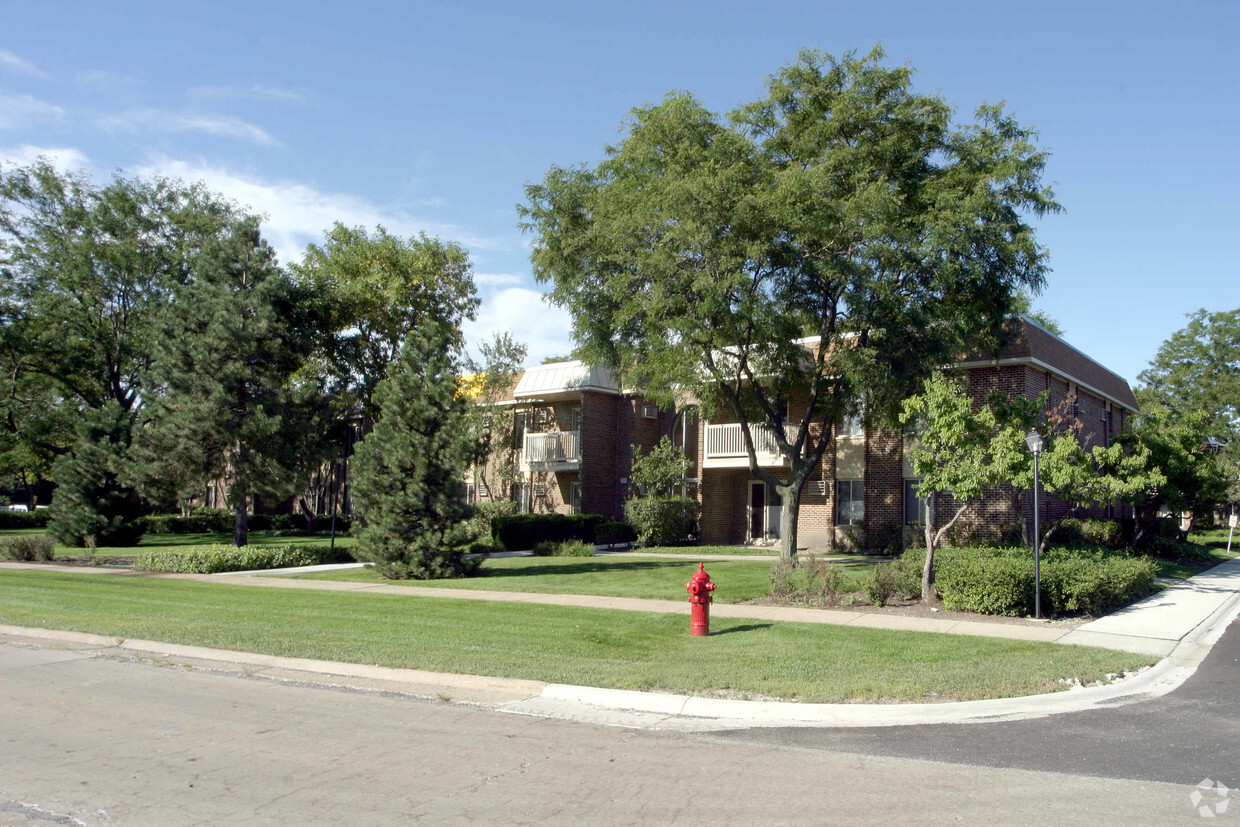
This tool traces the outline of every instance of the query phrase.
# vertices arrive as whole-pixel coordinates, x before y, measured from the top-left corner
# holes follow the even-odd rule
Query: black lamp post
[[[1026,443],[1033,456],[1034,464],[1033,504],[1035,527],[1033,541],[1035,561],[1035,618],[1041,618],[1040,603],[1040,517],[1038,495],[1040,486],[1039,473],[1039,458],[1044,444],[1043,439],[1036,429],[1030,429],[1026,437]]]

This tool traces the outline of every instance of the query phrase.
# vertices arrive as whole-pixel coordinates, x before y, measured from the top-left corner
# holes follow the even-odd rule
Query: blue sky
[[[1194,309],[1230,310],[1240,306],[1234,241],[1240,217],[1236,135],[1240,128],[1240,5],[1229,0],[1169,2],[919,3],[764,2],[492,3],[76,2],[2,0],[0,15],[0,162],[25,163],[42,153],[103,180],[114,171],[200,180],[267,217],[267,236],[287,261],[336,221],[408,234],[423,231],[462,243],[470,252],[484,306],[470,336],[506,328],[530,346],[530,362],[570,350],[568,317],[541,302],[515,212],[526,184],[540,180],[550,166],[598,162],[630,109],[685,88],[718,112],[761,96],[766,78],[808,46],[836,54],[883,44],[889,64],[910,64],[920,91],[939,91],[968,120],[979,103],[1004,101],[1022,124],[1037,128],[1052,154],[1046,174],[1066,212],[1039,221],[1039,238],[1050,251],[1053,274],[1035,305],[1062,323],[1067,340],[1133,382],[1160,345]]]

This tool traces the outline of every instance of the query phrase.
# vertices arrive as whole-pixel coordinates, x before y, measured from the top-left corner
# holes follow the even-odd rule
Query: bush
[[[0,555],[6,555],[17,561],[31,561],[40,560],[49,561],[54,558],[54,552],[55,542],[53,538],[45,536],[19,536],[13,537],[0,538]]]
[[[150,534],[161,535],[201,533],[232,533],[235,525],[235,516],[233,511],[229,509],[204,508],[195,510],[189,516],[175,515],[154,515],[146,518],[147,528]]]
[[[1043,602],[1054,614],[1077,613],[1099,615],[1128,604],[1149,594],[1152,590],[1158,565],[1149,558],[1112,555],[1077,556],[1073,555],[1057,555],[1046,560],[1042,568],[1042,588]]]
[[[644,546],[657,545],[682,545],[690,542],[696,537],[696,525],[699,506],[694,499],[680,497],[647,497],[629,500],[624,507],[626,520],[636,532],[638,541]]]
[[[1070,518],[1062,521],[1059,526],[1059,539],[1066,545],[1086,545],[1099,546],[1110,549],[1121,549],[1125,542],[1124,527],[1122,521],[1111,519],[1084,519]]]
[[[594,546],[578,540],[556,542],[545,541],[535,544],[533,551],[534,556],[575,557],[591,557],[594,553]]]
[[[595,544],[608,546],[631,543],[637,540],[637,532],[627,523],[619,521],[607,521],[597,526],[595,533]]]
[[[1053,549],[1041,558],[1042,607],[1046,614],[1100,614],[1128,604],[1152,592],[1157,565],[1149,558],[1099,551],[1095,552],[1067,549]],[[1035,579],[1033,554],[1024,548],[943,549],[936,556],[936,585],[946,609],[1010,616],[1034,614]]]
[[[901,557],[891,562],[877,565],[872,569],[863,586],[866,595],[876,606],[883,607],[894,597],[909,600],[920,597],[921,574],[925,551],[915,549],[904,553]]]
[[[811,606],[836,605],[843,591],[845,576],[841,568],[827,561],[810,556],[796,569],[781,559],[774,564],[771,571],[771,595],[777,602]]]
[[[37,528],[46,528],[50,518],[50,509],[44,509],[31,512],[20,512],[4,510],[0,510],[0,530],[30,529]]]
[[[196,510],[187,516],[174,514],[149,516],[145,520],[148,532],[155,535],[172,535],[206,533],[232,534],[235,527],[235,513],[230,509],[212,509],[205,508]],[[297,535],[328,533],[331,527],[331,514],[316,517],[314,533],[308,530],[305,514],[283,514],[259,514],[249,515],[248,530]],[[336,515],[336,533],[340,535],[347,534],[351,527],[351,518],[347,515]]]
[[[489,540],[494,537],[494,519],[511,516],[516,513],[517,503],[510,501],[480,501],[473,504],[473,512],[469,520],[470,533],[475,541],[481,541],[485,538]]]
[[[492,524],[492,536],[507,550],[519,550],[532,549],[536,543],[547,541],[554,542],[573,540],[593,543],[597,527],[607,520],[604,516],[595,514],[576,514],[572,515],[550,514],[517,514],[509,516],[496,517]]]
[[[1031,553],[1021,556],[1002,554],[993,549],[945,549],[936,554],[935,569],[935,582],[945,609],[1008,616],[1031,614],[1034,602],[1034,561]]]
[[[237,547],[221,544],[188,548],[152,550],[139,554],[134,563],[135,569],[153,571],[208,574],[222,572],[268,569],[351,561],[351,557],[339,548],[334,551],[327,548],[292,545],[251,546]]]

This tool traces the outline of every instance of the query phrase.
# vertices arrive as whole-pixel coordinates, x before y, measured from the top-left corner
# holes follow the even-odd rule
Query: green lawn
[[[672,554],[689,556],[702,555],[755,556],[779,557],[779,547],[763,547],[739,545],[703,545],[701,546],[671,546],[665,547],[655,546],[634,548],[629,551],[634,554]]]
[[[146,534],[136,547],[96,547],[93,556],[101,558],[132,558],[145,551],[152,550],[180,548],[197,545],[232,544],[232,533],[196,533],[192,534]],[[250,543],[256,545],[306,544],[327,547],[331,538],[327,535],[304,536],[284,535],[268,531],[253,531],[248,534]],[[87,549],[66,546],[58,543],[54,552],[56,557],[88,557]],[[28,535],[43,535],[47,533],[45,529],[0,530],[0,537]],[[347,536],[336,536],[336,547],[349,548],[356,542],[354,538]]]
[[[698,567],[693,560],[636,559],[629,557],[596,556],[591,558],[567,558],[527,557],[495,558],[485,561],[478,577],[433,581],[387,581],[368,568],[290,576],[299,578],[386,583],[454,589],[468,589],[680,600],[688,599],[685,585]],[[714,597],[717,602],[736,603],[767,597],[770,590],[771,561],[729,561],[707,562],[706,569],[717,586]],[[848,589],[860,589],[862,580],[874,564],[862,560],[835,563],[845,571]]]
[[[42,627],[280,655],[597,686],[703,694],[721,693],[827,702],[960,700],[1021,695],[1061,690],[1060,678],[1092,679],[1153,663],[1154,658],[1091,648],[950,635],[908,633],[808,624],[715,620],[710,638],[692,638],[684,616],[385,595],[277,590],[135,577],[8,571],[0,571],[0,623]]]

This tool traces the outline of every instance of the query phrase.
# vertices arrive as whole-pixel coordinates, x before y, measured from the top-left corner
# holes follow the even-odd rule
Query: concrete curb
[[[1029,719],[1136,703],[1166,695],[1182,685],[1192,674],[1240,611],[1240,593],[1235,594],[1174,648],[1170,656],[1134,677],[1106,685],[1024,697],[930,704],[803,704],[784,702],[733,700],[550,684],[536,697],[501,705],[503,711],[624,727],[680,731],[718,731],[727,729],[796,727],[857,728],[936,724],[966,724]]]

